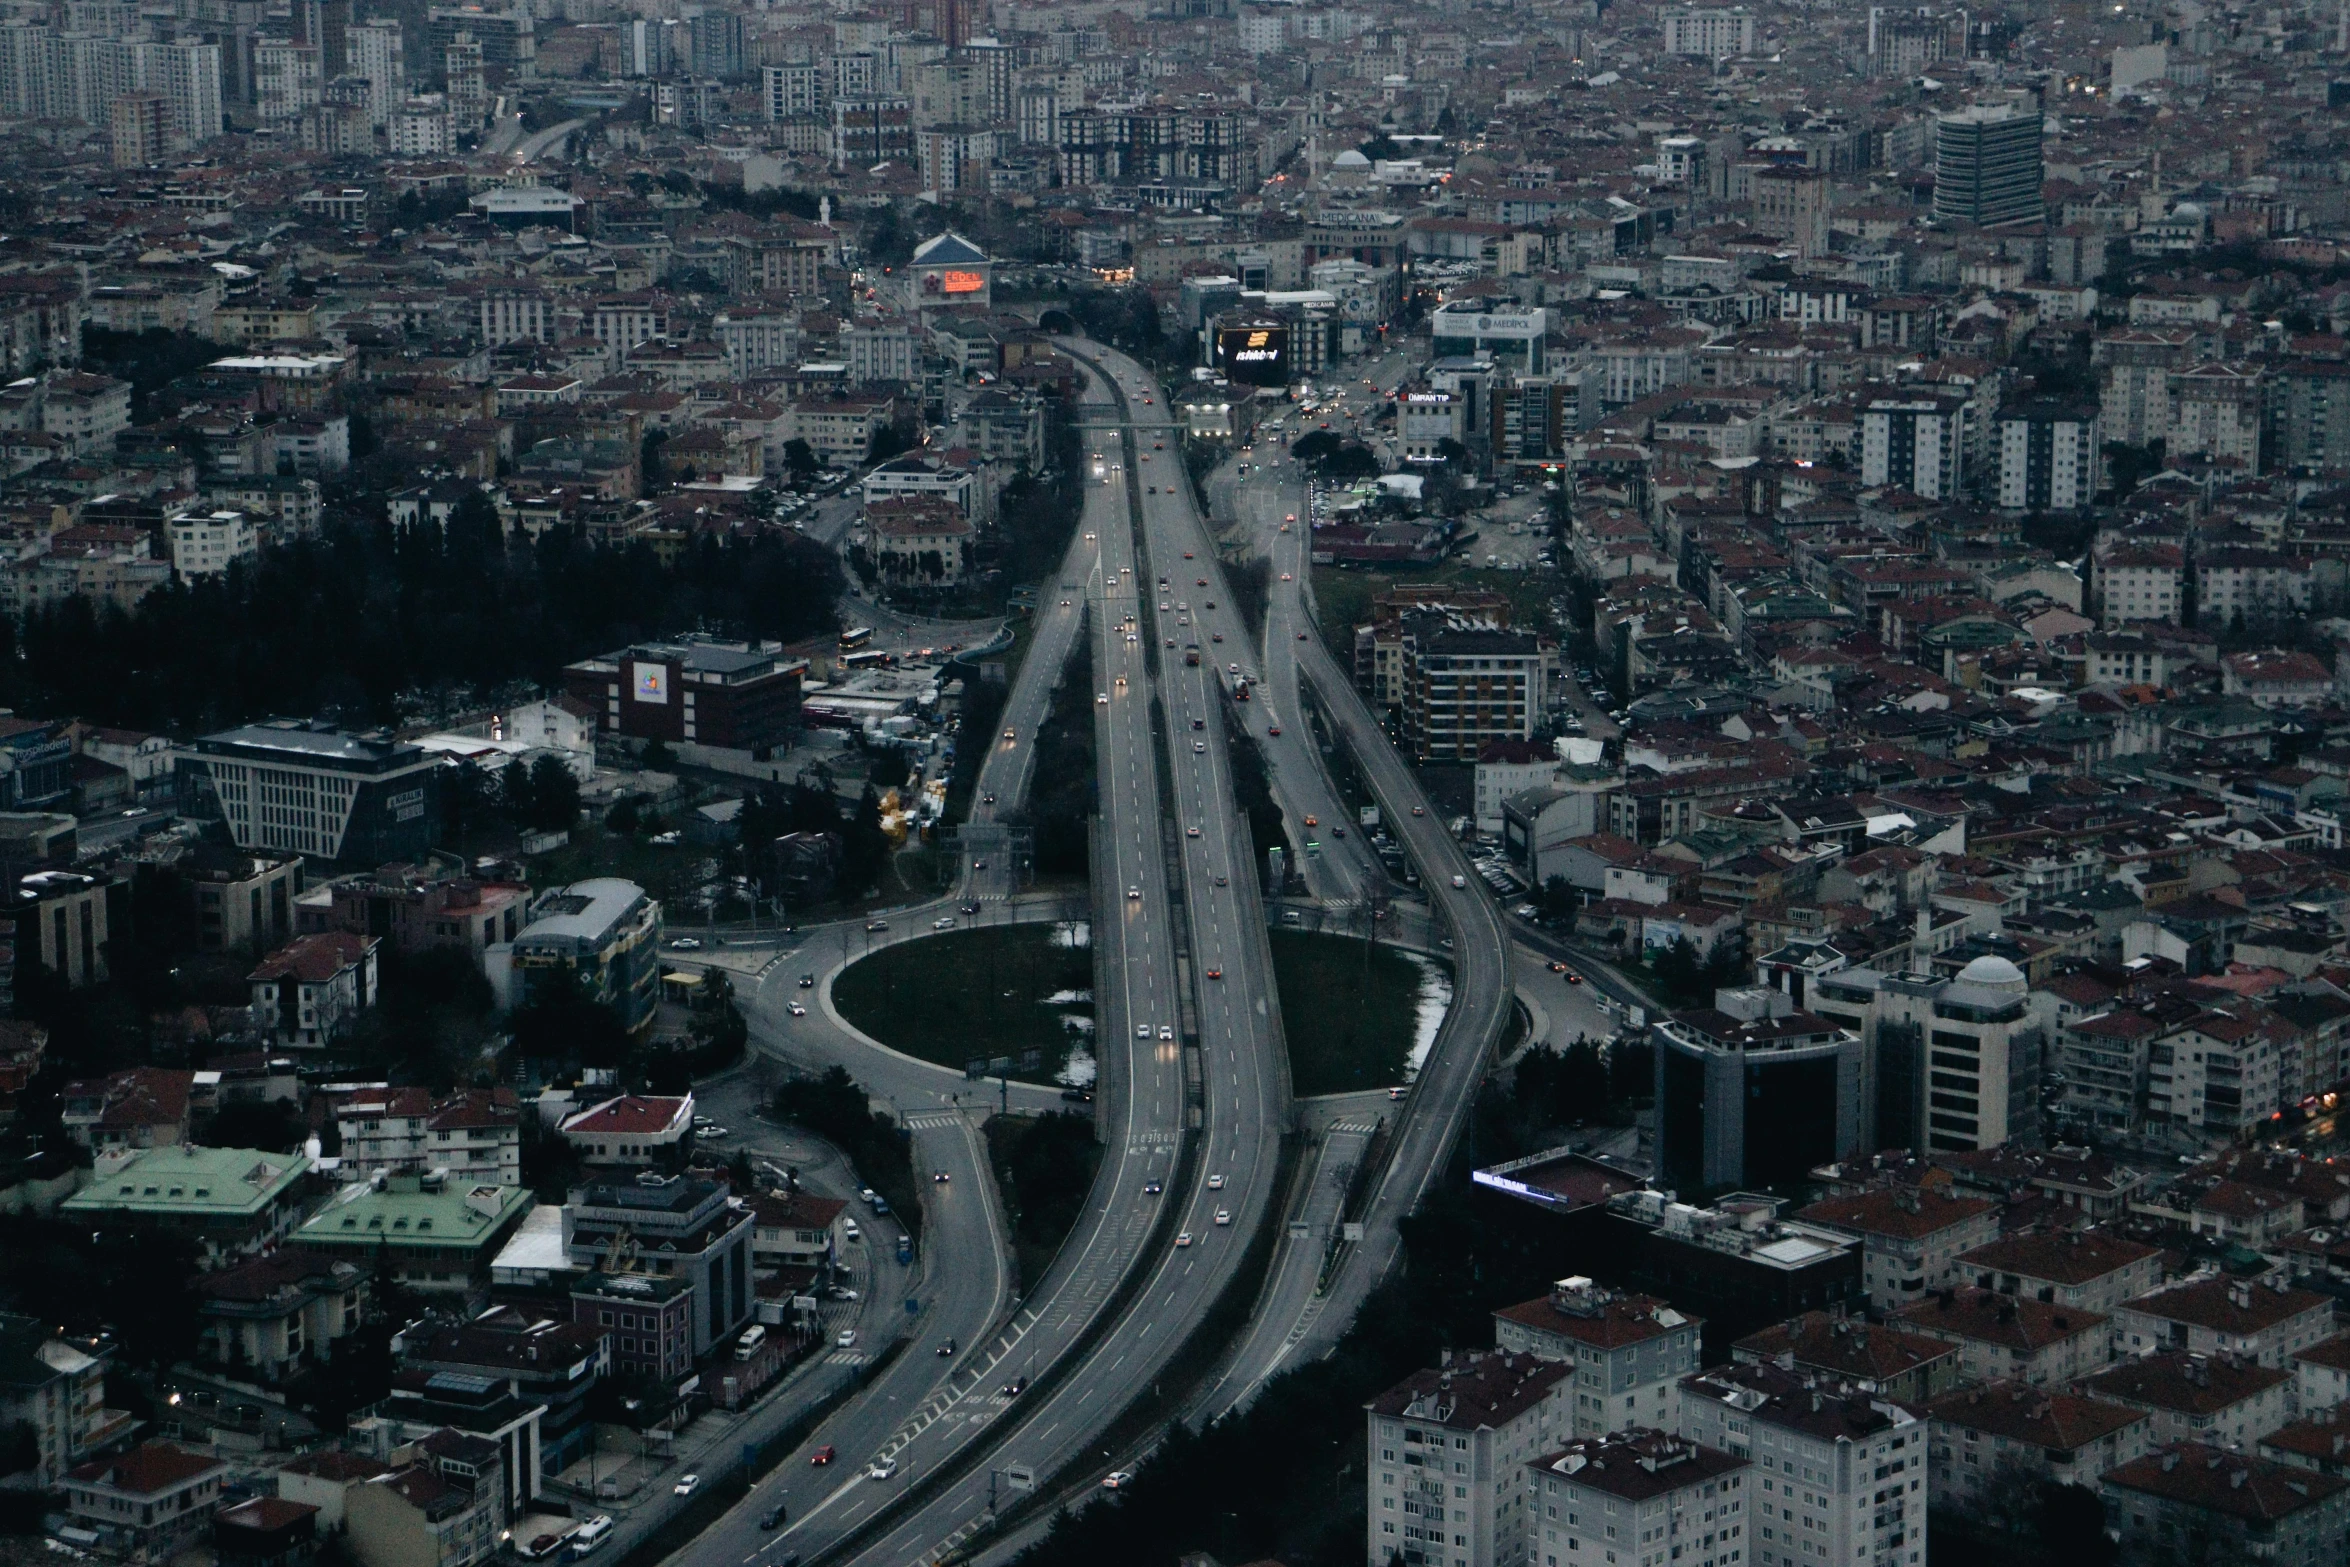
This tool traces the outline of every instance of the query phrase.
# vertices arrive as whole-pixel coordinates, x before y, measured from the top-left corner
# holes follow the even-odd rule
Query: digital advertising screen
[[[1225,374],[1238,383],[1261,386],[1284,386],[1289,380],[1288,329],[1281,325],[1261,324],[1219,329],[1216,355]]]

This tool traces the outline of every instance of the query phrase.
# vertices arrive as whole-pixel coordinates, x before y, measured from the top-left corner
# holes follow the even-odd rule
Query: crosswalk
[[[1335,1122],[1329,1129],[1332,1134],[1348,1134],[1368,1136],[1376,1132],[1377,1122],[1366,1122],[1348,1119]]]
[[[866,1351],[843,1349],[829,1352],[824,1359],[826,1364],[852,1367],[866,1364],[871,1357]]]
[[[952,1112],[924,1112],[911,1114],[905,1118],[904,1125],[910,1130],[929,1130],[950,1128],[958,1124],[962,1117]]]

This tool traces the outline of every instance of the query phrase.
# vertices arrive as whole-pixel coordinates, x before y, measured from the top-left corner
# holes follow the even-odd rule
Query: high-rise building
[[[1923,7],[1911,8],[1875,6],[1870,8],[1867,41],[1867,74],[1877,78],[1903,78],[1913,76],[1947,56],[1953,19]],[[1963,27],[1962,12],[1958,20]]]
[[[1657,1027],[1656,1084],[1658,1163],[1661,1181],[1686,1194],[1726,1188],[1760,1188],[1803,1178],[1803,1171],[1860,1152],[1865,1137],[1864,1054],[1860,1035],[1824,1017],[1795,1010],[1786,993],[1756,988],[1717,992],[1717,1006],[1673,1015]]]
[[[256,47],[256,103],[258,116],[265,122],[295,121],[320,102],[323,83],[318,47],[280,39],[263,39]]]
[[[2043,219],[2043,122],[2036,110],[2011,104],[1974,105],[1939,117],[1936,126],[1936,179],[1933,211],[1937,220],[1990,226]]]
[[[2037,399],[2003,408],[1997,418],[1998,504],[2007,511],[2075,511],[2088,506],[2096,490],[2101,441],[2099,408],[2093,403],[2073,404],[2056,399]]]
[[[111,160],[116,169],[146,168],[163,161],[167,147],[169,111],[165,95],[151,90],[137,90],[117,96],[110,109]]]
[[[2028,980],[2011,962],[1991,954],[1970,960],[1953,978],[1927,974],[1880,975],[1870,1013],[1875,1078],[1876,1146],[1959,1152],[2039,1141],[2039,1089],[2044,1071],[2045,1042],[2041,1026],[2027,1006]]]
[[[763,108],[766,119],[772,122],[821,113],[825,103],[826,72],[816,62],[765,66],[762,71]]]
[[[1719,60],[1752,53],[1755,45],[1755,17],[1743,7],[1683,8],[1664,9],[1659,15],[1663,54],[1674,56],[1689,56]]]
[[[167,131],[172,147],[193,147],[221,135],[223,128],[221,49],[216,43],[184,39],[167,41],[142,41],[133,45],[137,86],[160,93],[166,101]]]
[[[290,13],[293,40],[319,49],[322,78],[329,79],[346,74],[348,38],[351,20],[351,0],[291,0]]]
[[[502,11],[483,5],[465,4],[429,8],[430,62],[444,63],[448,45],[462,33],[480,45],[487,83],[496,87],[511,78],[529,78],[535,75],[535,24],[532,10],[526,5]]]
[[[348,74],[368,80],[370,125],[380,130],[386,126],[406,94],[404,31],[397,20],[377,17],[351,28],[347,38]]]
[[[1799,255],[1808,258],[1828,254],[1831,184],[1826,170],[1790,166],[1765,168],[1756,172],[1753,178],[1755,228],[1762,233],[1791,242]]]
[[[1955,394],[1925,392],[1874,398],[1862,411],[1860,433],[1863,485],[1872,486],[1895,485],[1928,500],[1955,500],[1970,477],[1966,461],[1967,399]]]
[[[744,16],[740,12],[703,8],[687,15],[687,69],[697,78],[733,81],[747,73],[749,50]]]
[[[480,130],[488,114],[488,92],[483,48],[479,41],[461,33],[446,45],[443,54],[447,101],[453,133],[460,137]]]

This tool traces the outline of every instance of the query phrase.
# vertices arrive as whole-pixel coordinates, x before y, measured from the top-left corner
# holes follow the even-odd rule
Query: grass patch
[[[1329,934],[1276,930],[1269,935],[1295,1094],[1306,1096],[1401,1085],[1414,1039],[1422,969],[1408,956],[1388,947]]]
[[[1090,1114],[1067,1112],[1042,1116],[991,1116],[983,1128],[1015,1248],[1016,1290],[1024,1294],[1041,1278],[1081,1214],[1103,1154]]]
[[[833,981],[833,1001],[840,1014],[864,1033],[903,1053],[959,1070],[972,1058],[1037,1054],[1038,1067],[1016,1067],[1009,1075],[1030,1082],[1052,1082],[1075,1044],[1085,1039],[1064,1025],[1065,1014],[1091,1015],[1092,960],[1088,948],[1054,944],[1065,926],[1032,924],[957,931],[890,946],[849,966]],[[1047,998],[1072,991],[1085,996],[1083,1001],[1047,1004]]]

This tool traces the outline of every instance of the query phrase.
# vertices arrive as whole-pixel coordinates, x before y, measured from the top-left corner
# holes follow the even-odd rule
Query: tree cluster
[[[854,808],[845,811],[826,779],[815,782],[769,783],[757,786],[745,797],[737,823],[745,872],[770,892],[775,868],[767,859],[766,850],[776,839],[795,833],[832,834],[840,843],[837,895],[845,901],[855,901],[881,880],[891,848],[881,827],[880,793],[868,783]]]
[[[841,1068],[835,1065],[818,1077],[791,1079],[778,1089],[772,1102],[775,1116],[823,1137],[846,1155],[864,1183],[883,1195],[910,1232],[919,1234],[922,1219],[910,1156],[910,1139],[890,1115],[873,1110],[863,1089]]]
[[[489,690],[516,680],[557,687],[565,664],[646,638],[699,628],[789,641],[833,628],[841,579],[835,558],[814,542],[780,535],[725,543],[706,538],[668,566],[642,544],[608,548],[561,528],[532,541],[506,538],[493,508],[476,496],[443,525],[346,524],[266,552],[219,577],[158,588],[128,610],[75,595],[32,614],[19,629],[0,622],[0,702],[23,711],[79,714],[110,724],[183,735],[272,715],[336,714],[352,724],[387,724],[402,715],[404,697]]]

